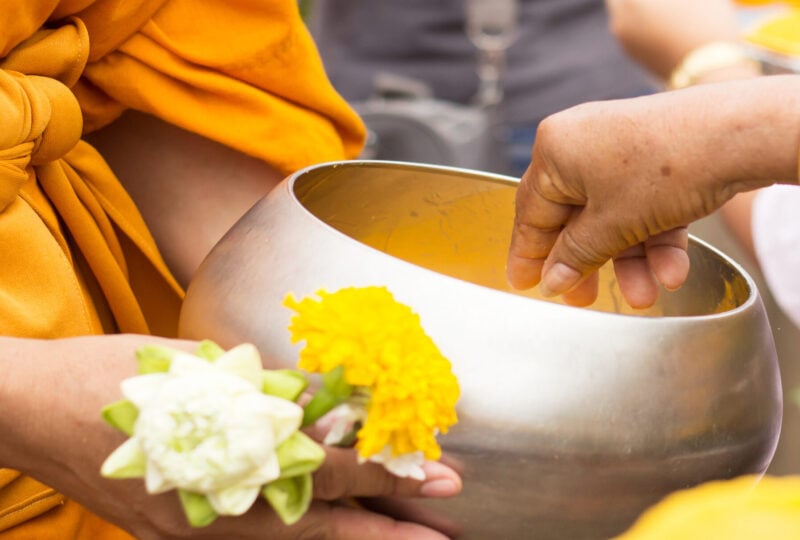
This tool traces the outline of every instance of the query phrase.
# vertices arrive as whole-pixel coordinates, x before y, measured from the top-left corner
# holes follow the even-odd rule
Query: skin
[[[528,288],[539,284],[542,293],[549,296],[564,294],[567,301],[580,306],[591,302],[597,295],[596,269],[612,258],[623,296],[634,307],[647,307],[656,301],[660,284],[671,290],[680,286],[688,274],[687,225],[715,211],[736,194],[777,183],[797,183],[797,149],[800,144],[800,76],[776,76],[722,83],[712,83],[682,90],[632,99],[584,104],[558,113],[543,121],[538,131],[531,164],[523,177],[517,193],[516,215],[507,264],[508,281],[516,288]]]
[[[606,0],[610,21],[610,30],[632,58],[657,77],[666,80],[683,58],[693,50],[715,41],[734,41],[740,39],[740,32],[737,20],[736,8],[730,0],[711,0],[700,2],[689,0]],[[751,229],[752,204],[757,192],[752,191],[737,195],[719,209],[719,213],[726,226],[754,262],[756,258]],[[762,75],[760,68],[752,62],[743,61],[697,75],[696,84],[750,78]]]
[[[449,497],[461,491],[461,479],[452,469],[439,463],[426,463],[426,482],[395,478],[377,464],[358,465],[354,450],[327,448],[328,458],[314,478],[314,501],[308,514],[291,528],[283,525],[265,503],[260,502],[243,517],[221,518],[207,528],[193,529],[187,525],[175,493],[148,495],[141,480],[110,480],[99,476],[101,463],[126,437],[103,422],[98,412],[105,405],[121,398],[119,382],[135,374],[134,350],[145,344],[159,344],[192,351],[197,343],[138,335],[111,335],[45,340],[0,337],[0,361],[21,367],[7,370],[0,380],[0,431],[0,463],[33,475],[141,539],[219,538],[330,539],[440,540],[447,537],[428,526],[398,520],[339,502],[346,497]],[[130,113],[90,139],[104,153],[139,206],[168,262],[186,284],[202,258],[241,214],[274,186],[281,176],[258,161],[144,115]]]
[[[689,52],[698,47],[714,41],[735,41],[740,37],[734,8],[730,0],[606,0],[610,23],[610,29],[631,57],[659,78],[667,79],[672,71]]]

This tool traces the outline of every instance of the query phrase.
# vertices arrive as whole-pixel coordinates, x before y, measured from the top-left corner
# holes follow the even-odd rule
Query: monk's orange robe
[[[149,114],[263,160],[286,174],[316,162],[354,157],[363,141],[363,125],[330,85],[293,0],[239,0],[235,2],[198,2],[194,0],[4,0],[0,14],[0,335],[47,338],[118,332],[175,336],[183,291],[169,272],[133,202],[97,152],[80,135],[106,125],[129,107]],[[94,516],[45,485],[9,469],[0,469],[0,539],[128,538],[124,532]]]

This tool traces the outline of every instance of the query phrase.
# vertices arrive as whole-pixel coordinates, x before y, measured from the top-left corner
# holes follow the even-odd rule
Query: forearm
[[[686,156],[686,162],[696,169],[696,175],[721,184],[720,192],[726,200],[736,193],[776,183],[798,183],[798,149],[800,145],[800,76],[781,76],[735,81],[692,88],[664,96],[669,100],[674,100],[674,110],[665,117],[666,128],[676,140],[675,144]],[[673,105],[667,102],[668,110]]]
[[[0,361],[5,368],[0,383],[0,434],[0,465],[22,470],[47,482],[57,481],[77,465],[96,469],[98,476],[100,462],[120,442],[117,432],[102,423],[100,412],[103,406],[121,398],[119,384],[121,380],[136,373],[135,349],[147,343],[159,343],[161,338],[133,335],[79,337],[55,340],[41,340],[0,337]],[[192,349],[193,341],[162,340],[171,346]]]
[[[167,343],[172,347],[191,349],[197,345],[189,341],[163,340],[151,336],[116,335],[83,337],[55,340],[40,340],[0,337],[0,362],[5,370],[0,382],[0,466],[21,470],[89,508],[102,517],[129,528],[148,521],[149,504],[165,511],[177,512],[177,501],[167,496],[157,499],[147,495],[141,484],[134,485],[104,478],[100,474],[101,465],[107,456],[124,440],[124,436],[101,420],[102,406],[122,398],[119,386],[121,380],[136,373],[135,349],[147,343]]]

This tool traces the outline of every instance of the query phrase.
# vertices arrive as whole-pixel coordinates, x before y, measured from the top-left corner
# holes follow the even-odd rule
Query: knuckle
[[[336,467],[321,467],[314,475],[313,489],[316,497],[323,500],[334,500],[345,495],[349,490],[348,485],[350,482],[350,475],[344,474]]]
[[[381,472],[380,489],[379,495],[385,495],[387,496],[399,494],[401,485],[400,482],[400,478],[392,474]]]
[[[328,525],[329,521],[327,517],[330,512],[323,514],[323,519],[318,519],[308,525],[303,529],[297,532],[296,539],[299,540],[329,540],[336,537],[333,533]]]
[[[580,269],[587,269],[600,266],[610,255],[605,254],[598,251],[594,244],[591,236],[572,227],[567,227],[562,232],[560,240],[563,248],[562,253],[569,253],[569,259],[578,263],[576,266]]]

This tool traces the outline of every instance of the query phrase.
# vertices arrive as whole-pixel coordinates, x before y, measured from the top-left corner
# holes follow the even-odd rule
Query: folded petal
[[[145,486],[148,493],[153,494],[161,493],[169,490],[177,486],[165,478],[158,466],[151,461],[148,461],[146,468],[145,481]]]
[[[173,356],[169,371],[171,375],[176,376],[191,375],[205,372],[214,371],[214,364],[197,356],[184,352],[178,352]]]
[[[213,362],[215,367],[240,376],[248,380],[261,391],[263,385],[261,357],[256,347],[250,343],[245,343],[232,348]]]
[[[264,395],[263,397],[269,401],[269,415],[275,436],[275,441],[276,445],[281,443],[298,430],[302,422],[303,416],[303,409],[296,403],[272,396]]]
[[[121,388],[123,395],[135,405],[140,410],[150,403],[158,399],[162,385],[171,379],[166,373],[152,373],[150,374],[140,375],[123,380],[121,384]]]
[[[242,515],[250,508],[257,498],[260,491],[260,486],[247,487],[236,486],[222,490],[208,493],[207,497],[214,510],[220,515]]]
[[[259,487],[278,478],[280,475],[280,467],[278,458],[275,453],[271,453],[262,465],[247,478],[245,485]]]
[[[106,477],[115,478],[136,478],[145,476],[146,464],[146,458],[137,441],[133,439],[129,439],[120,446],[106,459],[101,468],[101,474]]]

